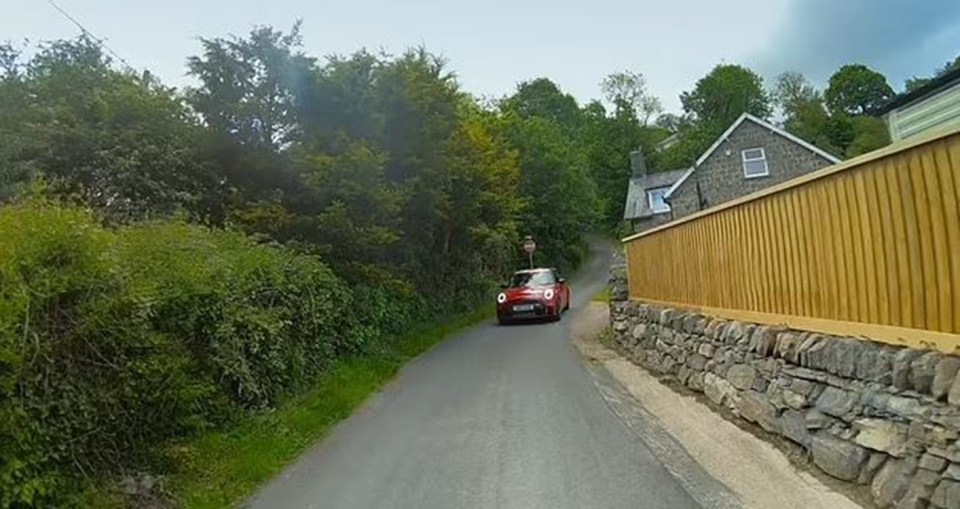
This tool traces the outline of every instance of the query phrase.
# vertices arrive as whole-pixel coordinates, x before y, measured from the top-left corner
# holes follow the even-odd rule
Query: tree
[[[772,96],[773,98],[784,113],[788,114],[803,104],[821,99],[820,93],[809,82],[803,75],[797,72],[785,72],[777,77]]]
[[[693,91],[682,93],[680,97],[684,110],[695,118],[697,122],[703,123],[708,130],[718,134],[728,127],[743,113],[750,113],[761,118],[767,118],[771,113],[771,101],[764,89],[761,77],[749,69],[736,65],[721,64],[717,66],[709,73],[697,82]]]
[[[580,231],[595,226],[600,208],[595,185],[591,179],[587,167],[587,161],[578,145],[572,142],[561,126],[543,117],[524,118],[508,113],[505,120],[510,141],[519,150],[520,174],[519,191],[526,204],[521,216],[520,233],[533,235],[538,243],[538,251],[542,257],[540,263],[566,268],[576,267],[582,256]]]
[[[632,108],[621,108],[616,110],[613,115],[608,115],[602,105],[595,101],[584,107],[583,112],[584,119],[582,128],[578,136],[583,148],[592,179],[596,184],[599,198],[603,223],[606,228],[615,228],[622,220],[628,180],[632,174],[629,156],[631,151],[641,149],[646,154],[652,153],[654,144],[669,134],[664,129],[657,127],[640,126]]]
[[[202,114],[215,132],[227,133],[246,144],[276,150],[295,136],[294,129],[298,126],[295,95],[301,87],[309,86],[309,80],[313,74],[314,60],[296,51],[301,42],[299,21],[288,34],[266,27],[256,27],[246,39],[235,37],[230,38],[200,39],[204,49],[203,56],[193,56],[188,59],[189,74],[199,79],[204,86],[187,91],[191,105]]]
[[[853,138],[845,151],[846,157],[854,157],[883,147],[891,143],[889,132],[887,126],[883,120],[873,117],[854,117],[852,121]]]
[[[647,125],[651,119],[662,111],[662,106],[658,98],[651,96],[646,88],[646,79],[642,74],[629,71],[623,71],[610,74],[600,85],[606,100],[618,107],[630,107],[643,125]]]
[[[34,177],[41,176],[50,183],[48,191],[82,201],[112,221],[127,221],[184,210],[204,218],[216,209],[218,185],[215,175],[197,146],[204,138],[202,128],[171,90],[153,79],[116,70],[95,41],[82,37],[71,41],[59,41],[45,45],[25,64],[11,63],[18,72],[8,72],[0,81],[0,95],[16,98],[0,102],[0,130],[6,140],[18,140],[0,149],[0,167],[4,167],[0,192],[9,193]]]
[[[894,94],[885,77],[880,73],[860,64],[848,64],[840,68],[829,80],[829,85],[825,93],[826,104],[832,114],[845,114],[854,116],[870,114],[890,99]]]
[[[580,109],[575,99],[570,95],[561,91],[557,85],[547,78],[539,78],[519,84],[515,94],[501,101],[500,109],[504,111],[511,111],[523,118],[540,117],[548,119],[563,127],[568,133],[572,133],[580,124]]]
[[[831,153],[843,153],[842,149],[835,144],[826,133],[827,126],[830,121],[830,116],[825,107],[821,93],[814,87],[807,80],[802,74],[794,72],[787,72],[778,76],[772,95],[775,99],[784,117],[784,128],[789,132]]]
[[[952,62],[948,62],[942,67],[936,70],[933,77],[926,78],[928,77],[919,78],[915,76],[906,80],[905,85],[906,92],[910,92],[923,86],[935,79],[947,73],[960,68],[960,54]]]

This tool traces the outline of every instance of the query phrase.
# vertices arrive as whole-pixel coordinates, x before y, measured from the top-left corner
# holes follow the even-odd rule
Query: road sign
[[[532,237],[527,237],[524,241],[523,245],[523,249],[528,253],[533,253],[536,249],[536,244]]]
[[[533,259],[533,254],[536,249],[536,244],[531,235],[524,238],[523,248],[528,255],[530,269],[534,268]]]

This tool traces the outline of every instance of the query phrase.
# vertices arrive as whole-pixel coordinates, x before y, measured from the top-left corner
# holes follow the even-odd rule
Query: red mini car
[[[560,320],[562,312],[569,309],[571,296],[570,288],[564,278],[559,277],[555,269],[539,268],[538,269],[522,270],[513,274],[508,283],[503,286],[503,290],[497,297],[497,317],[500,324],[506,323],[520,319],[532,319],[545,318],[555,321]]]

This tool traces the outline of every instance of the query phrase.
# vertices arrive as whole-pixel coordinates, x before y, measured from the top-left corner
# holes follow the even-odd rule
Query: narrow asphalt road
[[[640,441],[608,408],[568,339],[570,318],[604,285],[612,251],[598,242],[590,262],[573,282],[574,302],[570,313],[559,323],[499,327],[492,323],[479,326],[446,341],[406,366],[394,381],[249,501],[249,507],[277,509],[292,508],[340,509],[427,508],[696,508],[695,502]]]

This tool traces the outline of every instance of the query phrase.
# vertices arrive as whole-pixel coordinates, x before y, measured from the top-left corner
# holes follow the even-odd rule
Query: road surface
[[[532,508],[685,508],[698,506],[677,481],[631,431],[609,409],[568,338],[570,318],[605,284],[611,252],[598,242],[591,260],[572,285],[574,296],[572,309],[560,323],[499,327],[492,323],[478,326],[444,342],[406,366],[388,386],[248,502],[253,508],[381,509]]]

